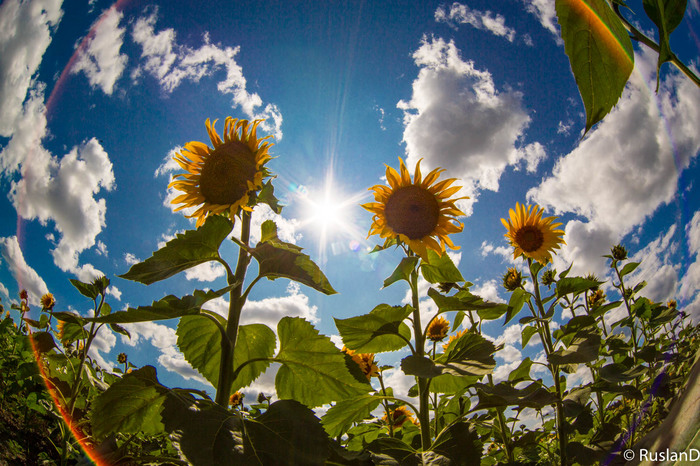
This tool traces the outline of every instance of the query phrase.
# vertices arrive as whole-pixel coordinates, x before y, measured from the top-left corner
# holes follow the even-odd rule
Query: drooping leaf
[[[280,204],[278,199],[274,196],[274,187],[271,180],[268,180],[263,186],[257,196],[258,201],[262,202],[268,205],[271,209],[271,210],[277,214],[281,214],[282,210],[284,206]]]
[[[47,353],[52,349],[56,347],[55,342],[51,333],[47,332],[35,332],[30,334],[31,341],[34,348],[37,352],[42,353]]]
[[[71,284],[84,296],[94,300],[99,296],[99,290],[97,286],[93,283],[85,283],[75,279],[70,279]]]
[[[627,382],[633,380],[645,372],[645,368],[641,366],[635,368],[629,369],[622,364],[616,363],[611,363],[599,369],[599,376],[604,380],[613,383],[618,383]]]
[[[538,328],[534,325],[528,325],[524,326],[521,332],[521,345],[524,349],[528,343],[533,336],[538,333]]]
[[[410,306],[399,307],[386,304],[379,304],[369,314],[343,319],[334,319],[339,332],[345,346],[349,349],[363,353],[377,353],[398,350],[406,346],[411,337],[410,328],[402,321],[413,311]]]
[[[673,57],[669,41],[671,32],[681,23],[687,7],[687,0],[643,0],[643,6],[647,15],[654,23],[658,27],[659,47],[659,55],[657,63],[657,91],[659,83],[659,77],[658,73],[662,64],[672,59]]]
[[[187,295],[181,298],[171,295],[166,296],[157,301],[153,301],[150,306],[140,306],[136,308],[129,307],[126,311],[119,311],[95,318],[86,318],[87,321],[94,321],[104,323],[129,323],[155,321],[171,319],[189,315],[195,315],[199,313],[201,308],[206,302],[219,297],[230,291],[236,285],[234,284],[217,291],[207,290],[209,291],[195,290],[192,295]]]
[[[309,256],[301,252],[302,248],[293,244],[281,241],[277,236],[276,225],[271,221],[265,221],[265,235],[266,241],[259,242],[255,248],[251,250],[252,255],[258,262],[260,276],[273,280],[277,278],[286,278],[296,281],[328,295],[336,293],[319,267],[311,260]]]
[[[593,289],[601,285],[603,282],[591,279],[579,277],[566,277],[561,279],[557,282],[556,289],[557,297],[562,297],[568,294],[576,294],[584,292],[584,291]]]
[[[504,326],[518,314],[529,297],[529,293],[521,288],[517,288],[519,289],[514,290],[509,301],[505,319]]]
[[[305,319],[294,317],[283,317],[278,324],[278,334],[280,341],[280,350],[274,360],[283,364],[278,371],[275,383],[278,396],[282,399],[295,399],[310,407],[314,407],[330,402],[349,398],[367,393],[371,387],[367,384],[360,383],[351,375],[346,366],[344,354],[326,336],[322,335]]]
[[[238,368],[248,360],[257,359],[271,358],[274,354],[276,343],[276,338],[274,333],[270,328],[263,324],[240,325],[234,353],[234,368]],[[249,385],[268,368],[271,362],[263,360],[248,364],[240,371],[234,382],[230,392],[234,392]]]
[[[309,408],[294,400],[281,400],[271,404],[268,410],[258,418],[249,418],[244,421],[245,430],[244,447],[244,464],[255,465],[285,464],[302,465],[324,465],[326,459],[330,453],[330,446],[328,437],[319,420]]]
[[[506,382],[502,382],[493,386],[480,384],[477,389],[479,401],[476,409],[482,409],[496,407],[513,406],[528,407],[536,409],[541,409],[549,405],[556,403],[556,397],[546,389],[538,382],[533,382],[521,389],[516,389]]]
[[[404,257],[396,268],[393,272],[391,276],[384,280],[383,287],[387,287],[396,282],[402,280],[404,280],[410,283],[410,279],[411,273],[415,268],[419,260],[418,257],[413,256],[411,257]]]
[[[66,312],[60,311],[62,312],[51,312],[51,315],[57,319],[57,320],[76,324],[82,327],[88,321],[83,317],[73,312]]]
[[[346,432],[353,424],[369,417],[371,413],[380,404],[380,398],[368,394],[340,401],[330,408],[323,417],[321,421],[326,431],[330,437],[334,438]]]
[[[574,76],[586,110],[586,133],[594,125],[605,117],[619,98],[632,71],[634,63],[632,43],[624,26],[606,0],[556,0],[555,5],[566,53],[569,59]]]
[[[177,327],[177,346],[191,366],[195,369],[215,387],[218,383],[219,371],[221,356],[221,332],[218,326],[211,320],[203,316],[183,316],[180,320]]]
[[[219,259],[218,250],[221,244],[231,232],[234,224],[226,217],[216,216],[209,216],[203,225],[196,230],[189,230],[181,234],[177,234],[176,238],[166,243],[164,247],[153,253],[151,257],[140,263],[133,265],[127,273],[119,276],[122,278],[142,283],[147,285],[170,277],[178,273],[205,262]]]
[[[492,320],[498,318],[506,312],[509,307],[505,304],[485,301],[480,297],[471,293],[467,290],[461,290],[453,296],[445,296],[433,288],[429,288],[428,292],[428,296],[432,298],[441,312],[456,311],[476,311],[481,319],[486,320]]]
[[[620,276],[623,277],[634,271],[640,264],[639,262],[628,262],[622,269],[620,272]]]
[[[496,365],[493,354],[496,350],[493,344],[477,333],[468,332],[456,340],[450,343],[444,354],[439,357],[434,361],[429,358],[416,355],[408,356],[402,360],[401,365],[403,372],[408,375],[413,375],[426,378],[431,378],[446,374],[462,376],[480,376],[492,373]]]
[[[151,366],[144,366],[115,381],[109,388],[94,400],[91,413],[93,435],[100,439],[117,432],[129,434],[142,431],[148,434],[156,434],[163,431],[163,425],[160,420],[160,411],[168,391],[158,382],[155,368]]]
[[[508,381],[516,383],[525,380],[530,380],[530,372],[533,361],[528,357],[521,362],[519,366],[510,373],[508,377]]]
[[[431,283],[454,283],[463,282],[464,279],[448,254],[439,255],[434,251],[428,248],[428,261],[422,261],[420,268],[424,279]]]
[[[550,363],[561,365],[567,364],[584,363],[597,360],[601,342],[601,338],[597,331],[587,328],[577,333],[567,348],[560,349],[550,354],[548,359]]]

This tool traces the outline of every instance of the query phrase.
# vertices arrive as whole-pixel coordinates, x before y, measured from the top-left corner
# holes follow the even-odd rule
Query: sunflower
[[[361,206],[375,215],[368,235],[377,234],[382,238],[400,240],[423,259],[427,259],[427,250],[432,249],[440,255],[444,254],[446,245],[452,249],[460,249],[453,244],[448,235],[462,231],[464,225],[455,218],[465,214],[454,205],[456,201],[467,197],[448,199],[460,190],[459,186],[449,187],[457,180],[453,178],[436,182],[443,169],[437,168],[422,178],[420,168],[420,159],[416,164],[413,182],[402,158],[400,158],[400,173],[387,165],[386,176],[389,185],[376,185],[368,189],[373,190],[375,201]]]
[[[50,293],[47,293],[42,296],[40,301],[43,309],[46,310],[52,310],[55,304],[55,300],[54,296]]]
[[[358,353],[343,346],[342,351],[352,358],[352,359],[360,368],[363,373],[369,381],[373,376],[376,376],[380,373],[377,365],[375,361],[375,353]]]
[[[510,242],[514,249],[514,258],[523,255],[540,263],[545,264],[552,260],[551,253],[566,242],[562,239],[564,231],[556,229],[561,223],[552,224],[556,217],[541,218],[544,210],[538,206],[526,206],[516,203],[516,210],[510,209],[509,214],[509,220],[500,219],[507,230],[505,236]]]
[[[236,391],[236,392],[230,395],[229,401],[229,405],[230,405],[232,409],[238,407],[239,405],[242,406],[243,400],[243,399],[245,395],[238,391]]]
[[[418,421],[414,417],[410,410],[404,406],[398,406],[391,410],[390,413],[392,420],[391,424],[393,429],[399,429],[407,422],[418,425]],[[389,419],[385,413],[382,419],[385,423],[389,424]]]
[[[435,342],[442,341],[446,337],[449,330],[450,323],[446,319],[440,316],[431,321],[426,330],[426,337],[430,340]]]
[[[174,160],[187,172],[176,175],[169,186],[184,193],[172,199],[172,204],[181,204],[174,211],[195,207],[199,208],[188,218],[197,218],[196,227],[201,226],[208,215],[224,213],[232,217],[239,213],[239,209],[252,210],[248,205],[250,194],[262,188],[262,181],[267,172],[263,165],[272,158],[268,152],[271,142],[264,142],[269,136],[258,139],[256,129],[263,120],[256,120],[251,124],[246,120],[226,117],[222,141],[214,127],[216,120],[212,124],[207,118],[206,125],[213,149],[198,141],[193,141],[186,144],[183,150],[175,155]]]

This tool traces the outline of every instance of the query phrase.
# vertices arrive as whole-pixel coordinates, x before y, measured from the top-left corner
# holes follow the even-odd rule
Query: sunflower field
[[[384,303],[335,322],[343,349],[302,317],[283,317],[274,329],[261,322],[241,323],[245,303],[254,287],[265,280],[289,279],[326,295],[337,293],[322,270],[301,248],[280,238],[274,220],[262,222],[258,243],[251,242],[251,211],[262,203],[278,214],[284,209],[275,195],[271,136],[259,137],[257,121],[226,117],[220,136],[215,121],[205,120],[210,142],[190,141],[173,157],[182,170],[170,185],[181,193],[171,201],[181,209],[193,209],[194,227],[178,235],[118,277],[146,285],[163,282],[195,266],[214,261],[226,270],[226,287],[179,296],[169,295],[153,302],[113,312],[106,296],[110,278],[70,282],[94,309],[87,317],[62,306],[50,293],[42,296],[40,319],[31,319],[26,292],[20,293],[19,303],[0,309],[0,464],[28,464],[319,465],[563,465],[625,464],[627,450],[675,451],[682,462],[698,446],[699,329],[673,301],[658,304],[645,297],[645,283],[630,281],[630,275],[641,263],[630,260],[624,245],[612,245],[608,260],[611,280],[553,269],[552,258],[567,240],[559,222],[537,205],[517,204],[501,218],[505,236],[522,269],[504,269],[502,284],[508,294],[507,302],[496,304],[471,292],[473,285],[446,252],[455,247],[450,237],[462,233],[464,213],[458,208],[459,179],[447,178],[439,167],[425,174],[400,159],[398,169],[386,166],[386,183],[370,187],[374,200],[361,206],[373,217],[368,235],[379,243],[370,254],[400,251],[401,259],[380,286],[407,288],[411,304]],[[578,7],[584,2],[556,1],[567,52],[586,107],[586,131],[603,118],[618,98],[632,68],[630,38],[643,41],[642,35],[618,16],[621,2],[592,1],[585,12]],[[130,337],[124,324],[176,320],[177,346],[187,362],[216,389],[213,397],[203,391],[162,385],[154,365],[134,366],[124,352],[118,356],[118,367],[103,368],[88,353],[100,328]],[[498,382],[495,355],[504,348],[482,335],[482,324],[491,321],[520,324],[520,343],[542,349],[545,358],[526,358]],[[675,62],[667,37],[678,19],[671,1],[644,2],[646,11],[662,29],[658,63]],[[382,354],[401,350],[407,354],[397,367],[416,381],[406,397],[396,393],[384,374],[395,366],[382,364]],[[275,370],[275,392],[247,400],[241,392],[266,372]],[[580,51],[593,43],[609,56],[582,63]],[[422,292],[431,299],[438,311],[429,321],[421,321]],[[228,317],[207,309],[210,300],[228,296]],[[619,40],[610,46],[609,37],[596,37],[592,14]],[[566,377],[585,370],[592,382],[570,386]],[[231,239],[238,253],[228,258],[220,246]],[[580,31],[589,31],[589,43],[581,44]],[[524,422],[525,413],[534,413],[536,422]],[[613,70],[598,82],[604,68]]]

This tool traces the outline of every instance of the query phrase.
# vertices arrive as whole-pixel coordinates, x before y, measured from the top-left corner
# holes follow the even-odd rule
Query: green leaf
[[[528,357],[521,362],[519,366],[510,373],[508,379],[509,382],[519,382],[523,380],[530,380],[530,372],[533,361]]]
[[[346,432],[355,423],[363,420],[369,417],[372,411],[377,408],[380,402],[380,398],[370,395],[362,395],[362,396],[340,401],[330,408],[323,417],[321,421],[325,429],[329,436],[334,438],[339,436]]]
[[[35,332],[30,334],[31,341],[34,348],[37,352],[42,353],[47,353],[52,349],[56,347],[55,342],[51,333],[47,332]]]
[[[480,376],[492,373],[496,365],[493,354],[496,350],[493,344],[477,333],[467,332],[448,346],[444,354],[439,357],[434,361],[429,358],[416,355],[408,356],[402,360],[401,365],[403,372],[408,375],[413,375],[426,378],[431,378],[446,374],[463,376],[470,375]]]
[[[404,257],[399,264],[390,277],[384,280],[383,287],[387,287],[396,282],[402,280],[404,280],[410,283],[410,279],[411,273],[415,268],[419,260],[420,259],[414,256],[412,257]]]
[[[86,319],[79,315],[73,312],[51,312],[51,315],[57,319],[57,320],[69,323],[73,323],[78,325],[82,327],[87,321]]]
[[[215,387],[217,387],[219,374],[221,355],[221,331],[213,321],[203,316],[183,316],[178,324],[176,333],[178,337],[177,342],[178,347],[191,366],[195,369]]]
[[[625,265],[620,272],[620,276],[623,277],[634,271],[640,264],[639,262],[630,262],[626,264]]]
[[[657,65],[657,90],[658,92],[659,80],[658,72],[662,64],[673,59],[674,54],[672,53],[669,40],[671,32],[681,23],[687,6],[687,0],[643,0],[643,6],[647,15],[654,23],[657,27],[659,32],[659,55]]]
[[[271,180],[268,180],[263,186],[257,196],[258,201],[267,204],[271,209],[271,210],[277,214],[281,214],[282,210],[284,206],[280,204],[278,199],[274,195],[274,188],[272,184]]]
[[[482,320],[492,320],[498,318],[506,312],[508,308],[506,304],[485,301],[480,297],[471,293],[467,290],[461,290],[453,296],[445,296],[433,288],[429,288],[428,292],[428,296],[432,298],[441,312],[456,311],[476,311]]]
[[[428,261],[422,261],[420,268],[424,279],[431,283],[455,283],[464,281],[463,277],[447,253],[440,256],[434,251],[428,248]]]
[[[170,433],[170,438],[174,446],[189,463],[195,466],[199,466],[231,464],[261,464],[244,461],[242,424],[238,415],[209,400],[203,399],[196,399],[189,393],[176,389],[169,392],[163,403],[162,420],[166,431]]]
[[[550,354],[548,359],[552,364],[563,365],[567,364],[584,363],[598,359],[598,355],[601,343],[601,338],[597,331],[588,328],[577,333],[567,348],[558,350]]]
[[[586,133],[594,125],[605,117],[619,98],[631,73],[634,64],[633,47],[626,29],[606,0],[556,0],[555,5],[566,53],[569,58],[573,73],[586,110]]]
[[[302,248],[290,243],[284,242],[278,239],[276,225],[271,221],[266,221],[263,230],[263,235],[268,240],[259,242],[257,246],[250,251],[259,264],[259,275],[272,280],[282,277],[296,281],[328,295],[336,293],[319,267],[311,260],[309,256],[301,252]]]
[[[506,315],[505,319],[504,326],[518,314],[522,308],[529,296],[528,292],[521,288],[517,288],[519,289],[514,290],[509,301]]]
[[[96,285],[92,283],[85,283],[75,279],[70,279],[71,284],[84,296],[94,300],[99,296],[99,291]]]
[[[538,333],[537,327],[533,325],[524,326],[521,332],[521,344],[522,348],[525,348],[529,341],[532,337],[533,336]]]
[[[473,465],[480,464],[483,451],[483,445],[475,429],[465,422],[460,422],[451,425],[448,429],[441,431],[431,447],[432,451],[452,461],[448,464],[461,465]],[[427,462],[427,464],[437,464],[433,462]]]
[[[516,389],[506,382],[502,382],[494,386],[481,384],[477,388],[479,403],[475,409],[483,409],[497,407],[512,406],[527,407],[537,409],[541,409],[549,405],[556,403],[556,397],[546,389],[538,382],[534,382],[521,389]]]
[[[140,306],[136,308],[129,308],[125,311],[119,311],[95,318],[86,318],[87,321],[94,321],[104,323],[131,323],[164,320],[199,314],[201,308],[206,302],[224,295],[236,285],[234,284],[217,291],[207,290],[209,291],[194,290],[193,295],[189,295],[179,298],[173,295],[169,295],[157,301],[153,301],[150,306]]]
[[[254,464],[267,465],[284,463],[294,465],[323,465],[330,452],[330,446],[328,437],[318,419],[310,409],[294,400],[281,400],[271,404],[268,410],[258,418],[252,419],[248,418],[244,422],[246,435],[244,439],[245,464]]]
[[[580,277],[566,277],[561,279],[557,282],[556,289],[557,297],[560,298],[568,294],[578,294],[595,288],[604,283],[599,281]]]
[[[246,365],[239,373],[234,382],[230,392],[234,392],[249,385],[266,370],[269,365],[274,354],[276,343],[276,337],[274,333],[270,328],[263,324],[240,325],[234,353],[234,368],[238,368],[248,360],[269,358],[269,361],[257,361]]]
[[[398,350],[406,346],[411,337],[411,330],[403,321],[412,311],[411,306],[393,307],[387,304],[380,304],[368,314],[344,319],[334,319],[339,332],[345,346],[349,349],[363,353],[377,353]]]
[[[162,404],[166,397],[167,391],[157,380],[156,371],[153,366],[144,366],[115,381],[109,388],[94,400],[91,413],[93,435],[100,439],[117,432],[131,434],[142,431],[148,434],[156,434],[163,431],[163,426],[160,420],[160,412]]]
[[[283,317],[278,324],[278,334],[280,341],[280,350],[274,361],[282,363],[278,371],[275,383],[278,396],[282,399],[295,399],[310,407],[357,396],[367,393],[372,386],[357,381],[350,373],[346,366],[344,354],[326,336],[322,335],[305,319],[294,317]]]
[[[623,364],[615,363],[611,363],[599,369],[599,375],[602,379],[612,383],[621,383],[633,380],[645,372],[644,366],[639,366],[635,368],[629,369]]]
[[[419,456],[416,450],[398,438],[386,437],[381,437],[369,444],[366,448],[370,453],[372,461],[374,465],[390,466],[417,466],[419,464]]]
[[[189,230],[181,234],[177,234],[176,238],[166,243],[164,247],[153,253],[151,257],[140,263],[133,265],[127,273],[119,276],[122,278],[142,283],[147,285],[170,277],[178,273],[203,263],[220,258],[218,251],[221,244],[231,232],[234,224],[227,218],[220,216],[209,216],[203,225],[196,230]]]

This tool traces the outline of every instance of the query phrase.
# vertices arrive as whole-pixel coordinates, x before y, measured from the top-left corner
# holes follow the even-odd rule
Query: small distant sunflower
[[[458,332],[454,335],[450,337],[447,343],[443,344],[443,350],[447,350],[447,349],[450,345],[454,341],[458,339],[468,331],[465,329]]]
[[[426,337],[430,340],[435,342],[442,341],[446,337],[449,330],[450,324],[446,319],[440,316],[431,321],[426,330]]]
[[[119,364],[126,364],[127,362],[127,357],[126,353],[122,353],[119,353],[117,357],[117,360]]]
[[[52,310],[56,302],[54,297],[51,293],[47,293],[42,296],[40,301],[43,309],[46,310]]]
[[[402,159],[400,157],[400,173],[387,165],[386,176],[389,185],[376,185],[368,189],[374,191],[375,201],[361,206],[375,215],[368,236],[377,234],[382,238],[390,239],[395,238],[408,245],[413,252],[426,259],[429,248],[441,255],[445,252],[445,244],[452,249],[458,249],[449,238],[450,234],[461,232],[464,225],[455,218],[465,214],[455,206],[455,201],[469,197],[449,199],[462,188],[458,186],[449,187],[457,180],[453,178],[436,182],[443,169],[437,168],[422,178],[420,168],[420,159],[416,165],[413,181]]]
[[[392,420],[391,424],[393,429],[399,429],[407,422],[417,425],[419,424],[409,409],[404,406],[399,406],[390,411],[390,413]],[[386,413],[385,413],[383,417],[383,421],[389,425],[389,420]]]
[[[343,347],[342,351],[352,358],[353,361],[359,366],[363,373],[369,381],[373,376],[378,376],[379,371],[378,367],[375,361],[375,353],[358,353],[345,347]]]
[[[232,217],[239,213],[239,209],[252,210],[247,206],[250,194],[262,188],[262,181],[267,172],[263,165],[272,158],[267,151],[273,142],[264,142],[269,136],[259,139],[256,133],[257,127],[264,120],[249,121],[226,117],[222,141],[214,128],[216,120],[212,124],[207,118],[206,125],[213,149],[198,141],[187,142],[182,151],[175,155],[174,160],[187,172],[176,175],[169,186],[185,193],[173,199],[172,204],[180,204],[175,211],[198,206],[197,210],[187,217],[197,218],[196,227],[201,226],[208,215],[225,213]]]
[[[231,408],[235,408],[242,404],[243,402],[244,394],[238,391],[234,392],[236,393],[231,394],[229,400],[229,404]]]
[[[507,230],[506,237],[514,248],[514,258],[524,255],[542,264],[548,263],[552,258],[551,253],[565,243],[562,237],[565,232],[557,229],[562,223],[553,224],[557,217],[551,217],[541,218],[544,210],[538,206],[526,206],[516,203],[516,210],[510,209],[509,214],[509,220],[500,219]]]

